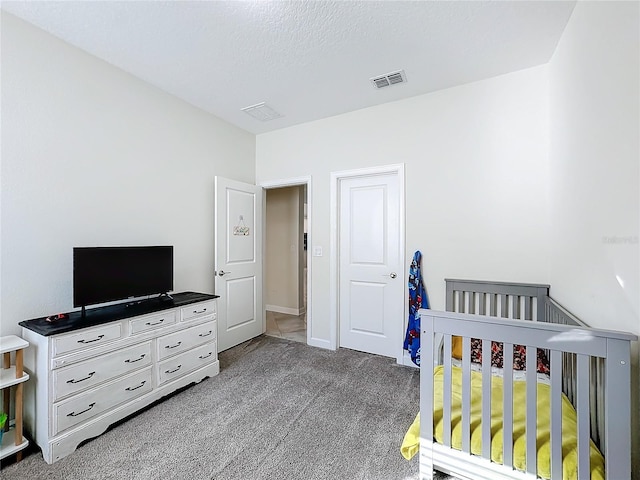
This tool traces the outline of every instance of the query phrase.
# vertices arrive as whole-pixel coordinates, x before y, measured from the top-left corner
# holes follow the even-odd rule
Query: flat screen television
[[[122,247],[73,247],[73,299],[74,307],[81,307],[142,296],[167,293],[173,290],[173,246],[124,246]]]

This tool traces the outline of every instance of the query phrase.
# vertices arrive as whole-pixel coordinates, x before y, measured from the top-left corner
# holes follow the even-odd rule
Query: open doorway
[[[307,299],[308,257],[307,243],[308,235],[307,183],[265,189],[264,280],[264,301],[266,313],[266,334],[307,344],[308,332],[308,303]]]

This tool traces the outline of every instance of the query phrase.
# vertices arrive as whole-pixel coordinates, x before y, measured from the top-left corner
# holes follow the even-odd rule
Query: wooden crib
[[[446,312],[421,310],[422,357],[420,395],[420,479],[432,479],[434,469],[465,479],[480,480],[550,478],[554,480],[601,478],[616,480],[630,479],[630,342],[638,339],[635,335],[589,328],[549,296],[549,285],[540,285],[446,279]],[[526,371],[513,372],[513,348],[518,345],[526,345]],[[492,342],[502,342],[504,363],[501,370],[491,366]],[[538,374],[537,349],[541,349],[549,360],[549,376]],[[482,358],[479,364],[471,363],[471,339],[480,339]],[[456,342],[462,342],[461,360],[452,359],[452,345]],[[599,458],[602,465],[597,476],[592,471]],[[575,431],[575,443],[569,444]],[[434,364],[426,360],[433,357]]]

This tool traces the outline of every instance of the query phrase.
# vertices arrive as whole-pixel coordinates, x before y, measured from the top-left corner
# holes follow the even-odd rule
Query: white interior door
[[[338,300],[339,346],[391,357],[396,357],[400,349],[404,309],[404,277],[402,265],[402,232],[403,224],[401,220],[402,204],[399,174],[394,172],[367,176],[341,178],[339,188],[339,229],[338,233],[339,249],[339,296]]]
[[[222,351],[264,333],[265,329],[262,289],[262,231],[263,193],[261,187],[219,177],[215,177],[215,294],[219,295],[217,316],[218,330],[218,350]]]

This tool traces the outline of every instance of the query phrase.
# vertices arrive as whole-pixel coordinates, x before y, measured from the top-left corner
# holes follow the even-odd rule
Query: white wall
[[[547,282],[547,266],[548,90],[546,65],[474,83],[264,134],[257,136],[256,176],[258,182],[312,174],[313,187],[312,238],[310,247],[323,246],[324,257],[312,257],[313,287],[311,337],[320,341],[329,341],[330,172],[370,166],[402,163],[406,165],[407,228],[406,271],[415,250],[422,250],[425,283],[433,308],[444,309],[444,278],[452,277],[531,282]]]
[[[640,170],[639,47],[638,2],[578,2],[559,45],[550,63],[551,107],[551,179],[552,257],[550,275],[555,297],[591,325],[640,332],[640,290],[638,245],[640,212],[639,181]]]
[[[302,297],[302,286],[303,276],[302,263],[304,259],[301,233],[303,225],[303,211],[304,203],[303,188],[299,186],[271,189],[266,190],[266,201],[265,222],[266,226],[265,253],[265,271],[264,288],[266,309],[273,311],[298,315],[302,313],[303,306]]]
[[[213,291],[213,178],[220,175],[252,183],[255,179],[255,137],[169,95],[132,76],[65,43],[3,11],[2,18],[2,130],[1,203],[2,209],[0,326],[2,335],[20,333],[18,321],[72,309],[72,246],[169,244],[174,246],[175,290]]]
[[[635,2],[578,2],[550,64],[551,124],[550,134],[552,229],[550,280],[554,297],[592,326],[629,331],[640,335],[639,225],[640,213],[640,97],[639,4]],[[634,347],[632,424],[635,479],[640,477],[640,373],[636,343]]]

